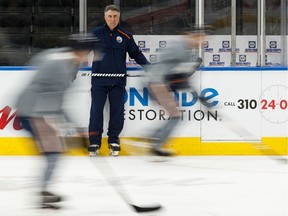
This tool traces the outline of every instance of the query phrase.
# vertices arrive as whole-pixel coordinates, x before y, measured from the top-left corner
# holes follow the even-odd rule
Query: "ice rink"
[[[161,216],[288,216],[288,169],[287,164],[281,164],[266,156],[258,157],[203,157],[176,157],[164,162],[155,162],[155,157],[120,157],[116,158],[106,157],[97,158],[64,156],[54,176],[54,182],[51,186],[51,191],[62,195],[66,198],[61,204],[62,210],[43,210],[35,208],[38,200],[37,195],[40,172],[43,165],[43,158],[38,156],[26,157],[9,157],[1,156],[0,161],[0,216],[28,216],[41,215],[74,216],[117,216],[138,215],[123,200],[118,194],[113,186],[106,181],[105,176],[114,181],[118,181],[124,189],[124,193],[129,195],[134,204],[141,206],[146,206],[152,204],[161,204],[164,208],[160,211],[141,215]]]

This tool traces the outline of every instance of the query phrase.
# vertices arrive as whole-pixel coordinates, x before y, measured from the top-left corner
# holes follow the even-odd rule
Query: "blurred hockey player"
[[[76,34],[60,38],[62,42],[61,48],[55,48],[46,50],[41,52],[31,59],[28,65],[36,66],[36,73],[29,85],[24,90],[19,97],[16,106],[19,119],[23,128],[30,132],[37,144],[39,150],[45,158],[46,162],[46,166],[43,171],[43,177],[41,181],[41,190],[40,192],[41,202],[40,208],[56,208],[56,205],[52,204],[61,201],[62,197],[50,192],[48,186],[51,178],[61,154],[65,152],[65,145],[64,141],[59,135],[59,131],[57,127],[57,122],[60,116],[62,120],[65,113],[61,110],[65,92],[76,77],[78,71],[78,67],[83,63],[87,61],[87,55],[99,40],[94,35],[84,34]]]
[[[159,56],[160,61],[151,65],[148,71],[149,76],[148,86],[149,92],[153,99],[155,99],[159,105],[165,109],[168,113],[170,118],[162,125],[157,129],[148,135],[147,141],[151,144],[151,153],[155,155],[164,156],[174,155],[172,151],[162,147],[167,143],[170,135],[179,123],[181,114],[172,92],[180,90],[191,90],[189,79],[193,74],[202,64],[202,60],[198,54],[199,47],[201,46],[206,32],[204,28],[190,28],[185,30],[185,34],[181,39],[168,41],[167,43],[167,47]]]

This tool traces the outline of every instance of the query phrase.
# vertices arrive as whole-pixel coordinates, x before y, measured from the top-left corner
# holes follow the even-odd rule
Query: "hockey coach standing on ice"
[[[100,77],[92,75],[92,86],[91,90],[92,100],[90,113],[89,134],[90,145],[88,148],[91,157],[98,155],[101,145],[103,129],[103,115],[104,105],[108,96],[110,108],[109,107],[110,116],[108,128],[108,146],[110,149],[110,156],[118,156],[120,149],[120,144],[119,135],[123,129],[124,121],[124,98],[126,82],[126,76],[118,77]],[[120,11],[118,7],[114,5],[109,5],[105,7],[104,14],[105,24],[92,30],[93,34],[102,41],[103,51],[104,56],[101,61],[94,61],[92,67],[92,73],[95,74],[111,75],[116,74],[126,74],[126,53],[139,64],[143,66],[149,64],[147,60],[136,44],[131,33],[128,32],[119,25],[120,15]]]

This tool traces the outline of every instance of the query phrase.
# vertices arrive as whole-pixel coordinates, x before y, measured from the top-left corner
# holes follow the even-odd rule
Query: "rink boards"
[[[173,134],[168,146],[176,151],[178,155],[252,155],[273,154],[287,155],[288,136],[288,72],[286,67],[267,67],[263,68],[253,67],[205,67],[193,75],[190,81],[194,90],[180,91],[173,94],[178,100],[178,105],[181,112],[181,124]],[[0,71],[0,82],[1,86],[0,99],[0,155],[37,155],[38,151],[30,137],[20,126],[16,115],[15,102],[19,94],[32,77],[35,72],[23,67],[2,67]],[[145,137],[149,132],[169,120],[167,113],[152,100],[147,89],[147,79],[143,77],[128,77],[125,98],[125,125],[121,136],[123,144],[122,156],[131,153],[125,147],[125,139],[133,137]],[[90,98],[90,77],[77,77],[67,95],[64,108],[73,120],[77,127],[87,128],[89,120]],[[104,112],[105,117],[103,147],[102,155],[108,153],[106,133],[107,125],[109,117],[107,105]],[[80,146],[74,145],[68,152],[73,155],[85,155],[86,153]],[[136,75],[146,75],[136,67],[129,67],[128,73]],[[90,68],[81,68],[80,73],[90,72]],[[64,136],[72,130],[68,128],[62,132]],[[204,97],[206,104],[199,101],[199,96]],[[264,148],[266,151],[259,151],[258,148]]]

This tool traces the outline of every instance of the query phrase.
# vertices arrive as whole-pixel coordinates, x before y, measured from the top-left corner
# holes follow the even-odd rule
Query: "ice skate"
[[[109,146],[108,144],[110,151],[110,156],[114,156],[117,157],[118,156],[121,149],[119,144],[117,143],[109,143]]]
[[[90,157],[94,157],[99,155],[99,151],[100,147],[98,144],[93,144],[89,146],[88,149],[88,150]]]
[[[155,156],[167,157],[172,156],[176,153],[173,150],[165,148],[163,148],[164,144],[158,139],[154,138],[149,138],[148,141],[150,144],[150,154],[154,155]]]
[[[45,209],[56,210],[60,210],[62,207],[58,205],[54,204],[51,204],[43,203],[40,205],[40,209]]]
[[[169,157],[174,155],[175,153],[175,152],[169,149],[160,148],[154,147],[152,147],[150,152],[152,155],[164,157]]]
[[[40,194],[40,195],[42,198],[42,202],[45,203],[54,203],[62,201],[62,197],[54,194],[50,192],[46,191],[42,191]]]
[[[45,209],[58,210],[62,208],[60,207],[58,203],[62,201],[64,199],[60,196],[47,191],[43,191],[41,192],[40,193],[40,201],[39,208],[41,209]]]

